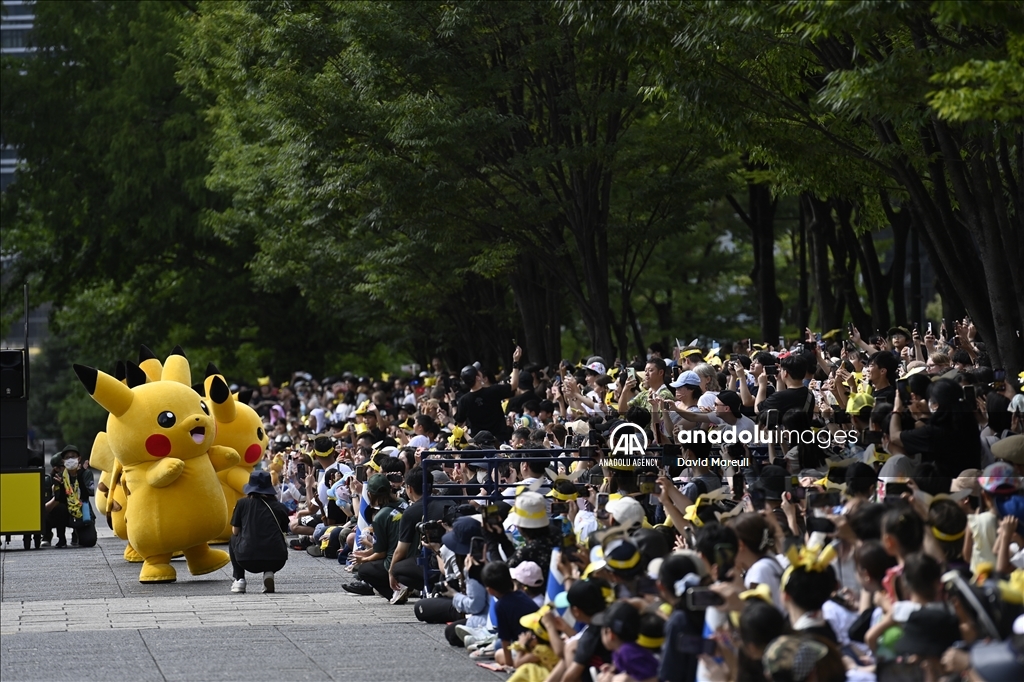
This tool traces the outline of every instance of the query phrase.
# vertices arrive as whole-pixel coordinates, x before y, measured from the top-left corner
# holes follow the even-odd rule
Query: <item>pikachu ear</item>
[[[232,397],[229,388],[221,376],[214,375],[206,379],[207,394],[213,403],[213,410],[216,421],[220,423],[229,423],[234,421],[236,417],[236,402]]]
[[[201,397],[206,397],[206,390],[203,382],[198,382],[193,384],[191,388]]]
[[[168,357],[165,362],[161,376],[161,380],[168,381],[174,381],[191,387],[191,373],[189,363],[180,346],[175,346]]]
[[[114,377],[116,379],[119,381],[124,382],[127,376],[125,361],[118,360],[115,366]]]
[[[149,378],[145,371],[140,367],[129,360],[126,364],[126,374],[127,384],[130,389],[148,383]]]
[[[162,369],[161,363],[152,350],[144,345],[140,345],[138,365],[146,374],[150,381],[159,381],[161,377]]]
[[[91,396],[110,413],[116,417],[121,417],[129,410],[134,398],[134,394],[131,389],[110,375],[91,367],[75,364],[73,368]]]
[[[215,375],[220,375],[221,373],[214,363],[210,362],[206,368],[205,379]]]

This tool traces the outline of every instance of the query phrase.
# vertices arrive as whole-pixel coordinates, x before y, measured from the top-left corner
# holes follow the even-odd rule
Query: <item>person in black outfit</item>
[[[894,416],[890,421],[889,429],[890,443],[903,449],[904,453],[909,456],[920,454],[923,462],[935,462],[942,476],[955,477],[965,469],[980,468],[981,454],[981,444],[976,421],[973,415],[975,406],[965,404],[963,390],[958,383],[948,379],[941,379],[932,383],[926,392],[930,415],[926,422],[915,428],[903,431],[901,419],[896,416],[908,410],[897,391],[893,408]]]
[[[482,373],[473,365],[466,366],[461,373],[462,381],[469,387],[469,391],[459,398],[455,418],[458,424],[468,424],[470,431],[474,433],[485,430],[495,435],[499,441],[507,441],[510,437],[510,428],[505,420],[505,414],[501,404],[503,400],[511,399],[518,389],[521,365],[522,350],[518,345],[513,354],[513,367],[509,384],[501,383],[488,387],[484,387]]]
[[[422,466],[417,465],[405,474],[404,488],[410,504],[404,511],[399,523],[398,540],[389,568],[389,583],[393,591],[398,592],[404,587],[414,589],[422,592],[425,588],[423,578],[423,569],[417,562],[420,550],[420,533],[417,526],[423,521],[439,521],[444,518],[447,508],[451,503],[444,500],[431,500],[425,519],[422,497],[425,491]],[[427,485],[432,487],[432,478],[428,476]],[[407,590],[403,598],[409,594]]]
[[[791,355],[781,360],[778,371],[778,383],[776,392],[768,398],[768,377],[766,373],[762,373],[758,378],[758,391],[755,400],[755,411],[759,414],[772,409],[778,410],[781,416],[791,409],[800,409],[810,414],[814,404],[813,397],[803,382],[806,373],[807,363],[801,355]]]
[[[289,510],[276,499],[276,494],[268,471],[253,471],[243,491],[247,496],[237,501],[231,522],[232,532],[229,548],[234,580],[231,589],[232,593],[246,593],[245,572],[263,573],[264,593],[273,593],[275,589],[275,573],[283,569],[288,557],[288,550],[284,537],[289,521]]]
[[[55,547],[60,548],[67,547],[66,530],[69,525],[72,529],[72,546],[92,547],[96,544],[95,518],[89,500],[94,491],[90,486],[93,478],[81,464],[80,454],[75,446],[69,445],[51,459],[51,463],[53,467],[52,486],[54,505],[47,513],[47,528],[44,533],[48,543],[52,530],[56,530],[57,540]]]

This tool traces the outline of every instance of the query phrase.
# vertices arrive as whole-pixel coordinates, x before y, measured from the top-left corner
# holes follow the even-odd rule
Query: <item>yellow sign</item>
[[[0,472],[0,533],[15,533],[38,532],[43,530],[42,501],[42,482],[43,472],[41,470],[30,472]]]

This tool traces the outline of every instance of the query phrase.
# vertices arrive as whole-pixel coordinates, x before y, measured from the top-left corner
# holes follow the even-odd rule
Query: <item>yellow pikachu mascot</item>
[[[123,468],[110,449],[105,430],[97,434],[90,457],[90,465],[101,470],[102,474],[97,489],[96,500],[100,513],[106,516],[110,527],[117,537],[128,542],[126,521],[127,497],[123,483]],[[141,344],[138,367],[119,360],[115,368],[115,378],[124,384],[129,385],[129,373],[132,374],[130,384],[134,386],[153,381],[159,381],[162,373],[162,364],[151,349]],[[128,543],[125,548],[123,558],[130,563],[143,563],[143,557]]]
[[[210,549],[207,543],[220,534],[228,521],[227,507],[216,472],[237,465],[239,457],[235,451],[212,445],[215,423],[206,403],[191,386],[188,362],[180,348],[176,346],[162,368],[160,381],[136,384],[132,376],[133,364],[129,364],[128,386],[97,369],[75,364],[74,370],[93,398],[109,412],[106,431],[110,450],[123,468],[121,479],[128,501],[126,520],[129,543],[145,559],[138,579],[143,583],[175,581],[177,572],[169,563],[175,550],[182,550],[193,576],[218,570],[230,561],[227,552]]]
[[[212,403],[212,408],[216,423],[216,434],[213,442],[215,446],[222,446],[233,449],[241,456],[238,465],[217,472],[228,507],[228,521],[215,543],[228,543],[233,532],[230,522],[237,500],[244,496],[243,489],[248,483],[253,469],[263,456],[269,443],[269,438],[263,428],[262,420],[255,410],[233,397],[224,378],[214,364],[210,363],[207,368],[204,386],[205,394]]]

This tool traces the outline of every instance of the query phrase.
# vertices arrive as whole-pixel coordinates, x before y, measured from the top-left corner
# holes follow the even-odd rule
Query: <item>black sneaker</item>
[[[370,585],[362,581],[358,581],[342,585],[342,589],[350,593],[362,596],[373,596],[374,590]]]
[[[66,548],[68,545],[67,540],[63,538],[62,538],[53,546],[56,548]]]

